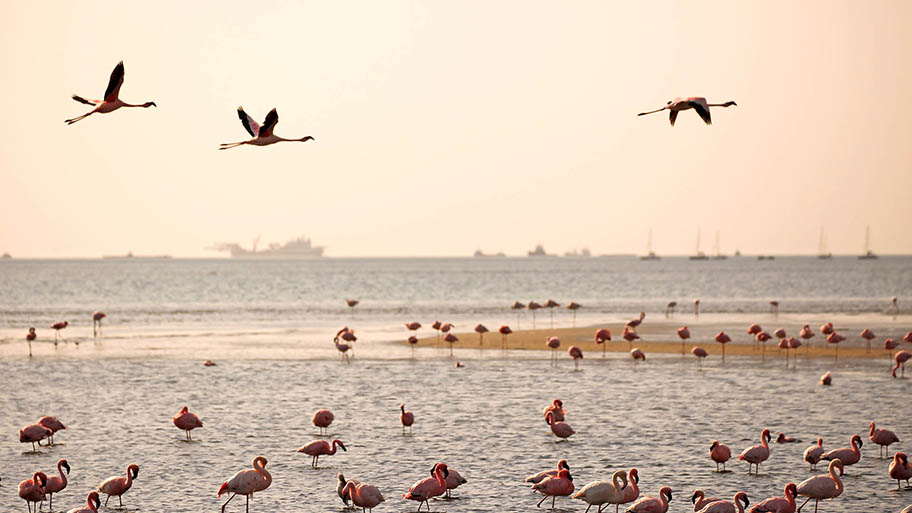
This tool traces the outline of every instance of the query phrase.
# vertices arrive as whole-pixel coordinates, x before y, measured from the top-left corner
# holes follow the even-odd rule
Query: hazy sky
[[[0,129],[0,249],[19,257],[96,256],[113,253],[170,253],[176,256],[218,256],[204,249],[216,241],[283,241],[303,233],[329,247],[327,255],[467,255],[476,249],[521,254],[541,241],[551,253],[588,246],[594,253],[644,252],[650,226],[657,253],[692,253],[698,227],[707,253],[719,229],[724,252],[815,253],[822,224],[833,253],[860,253],[866,224],[871,226],[872,249],[881,253],[912,252],[912,30],[912,1],[652,2],[463,1],[259,2],[221,0],[217,2],[3,2],[0,6],[0,84],[5,122]],[[67,126],[63,120],[89,110],[69,98],[72,93],[100,99],[113,66],[123,58],[127,73],[120,97],[129,102],[155,101],[159,108],[122,110]],[[248,138],[234,112],[241,103],[259,121],[274,106],[281,116],[275,133],[287,137],[315,136],[316,141],[218,151],[218,144]],[[677,96],[706,96],[711,102],[738,101],[738,107],[713,110],[714,126],[705,126],[692,111],[682,113],[672,129],[665,114],[635,117]]]

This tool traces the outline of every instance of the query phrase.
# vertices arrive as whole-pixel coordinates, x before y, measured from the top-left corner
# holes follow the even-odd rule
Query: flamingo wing
[[[699,115],[707,125],[712,125],[711,115],[708,107],[701,103],[694,101],[689,102],[689,104]]]
[[[274,128],[278,121],[278,116],[277,111],[274,107],[267,115],[259,132],[264,136],[271,136]]]
[[[123,61],[120,61],[111,73],[108,85],[105,91],[104,97],[105,101],[114,101],[118,98],[120,89],[123,83],[124,77],[124,66]]]
[[[670,122],[671,126],[674,126],[678,112],[677,110],[670,110],[669,117]]]
[[[238,116],[242,123],[246,131],[253,137],[258,137],[260,132],[260,128],[259,124],[250,117],[244,110],[242,106],[239,106],[237,110]]]
[[[75,101],[88,105],[93,105],[93,106],[98,104],[102,102],[100,100],[88,99],[83,98],[77,95],[73,94],[72,97]]]

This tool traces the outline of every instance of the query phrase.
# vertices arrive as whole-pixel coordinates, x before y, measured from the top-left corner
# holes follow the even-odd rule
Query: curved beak
[[[65,461],[62,465],[66,470],[68,475],[71,471],[71,469],[68,463],[66,462]]]

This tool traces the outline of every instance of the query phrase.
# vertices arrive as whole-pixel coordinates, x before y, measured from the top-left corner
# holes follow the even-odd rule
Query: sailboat
[[[865,243],[865,250],[863,254],[858,256],[858,259],[863,260],[876,259],[879,257],[870,250],[870,230],[869,226],[866,226]]]
[[[690,260],[706,260],[710,259],[705,255],[705,253],[700,250],[700,245],[701,233],[699,228],[697,233],[696,250],[696,254],[689,257]]]
[[[727,256],[721,253],[720,244],[720,234],[717,229],[715,236],[714,250],[713,251],[714,254],[712,258],[714,260],[723,260],[728,258]]]
[[[647,246],[647,254],[640,257],[640,260],[658,260],[661,258],[655,254],[652,248],[652,229],[650,228],[649,230]]]
[[[832,259],[832,254],[827,251],[826,238],[825,240],[824,229],[821,225],[820,229],[817,259]]]

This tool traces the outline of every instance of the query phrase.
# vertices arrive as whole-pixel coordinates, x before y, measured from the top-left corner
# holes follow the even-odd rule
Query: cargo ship
[[[230,253],[232,258],[270,258],[289,259],[312,258],[322,257],[325,247],[323,246],[314,246],[309,238],[303,236],[296,239],[291,240],[283,245],[276,243],[271,243],[266,249],[260,250],[257,249],[259,238],[254,241],[252,248],[249,250],[236,243],[221,243],[214,245],[211,249]]]

